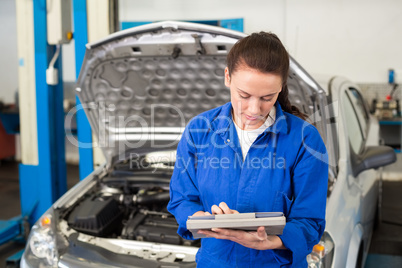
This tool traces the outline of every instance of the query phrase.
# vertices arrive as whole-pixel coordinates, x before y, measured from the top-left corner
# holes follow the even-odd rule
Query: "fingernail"
[[[212,228],[211,230],[215,232],[219,230],[218,228]]]

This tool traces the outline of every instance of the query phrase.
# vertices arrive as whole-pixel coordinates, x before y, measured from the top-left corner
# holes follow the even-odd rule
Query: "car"
[[[185,240],[177,234],[177,223],[166,207],[169,200],[169,183],[176,157],[175,151],[186,124],[196,115],[230,101],[230,91],[224,85],[224,72],[226,55],[236,41],[247,35],[242,33],[218,27],[184,22],[164,21],[141,26],[115,33],[96,43],[88,44],[76,91],[107,161],[56,201],[32,227],[21,262],[22,267],[196,267],[195,256],[200,245],[200,240]],[[341,77],[334,77],[321,86],[291,57],[288,81],[289,97],[292,103],[308,116],[307,121],[315,125],[325,142],[328,152],[329,180],[326,221],[326,228],[320,242],[307,257],[309,267],[362,267],[368,250],[376,212],[381,167],[395,161],[395,152],[388,147],[379,146],[378,122],[369,112],[358,86]]]

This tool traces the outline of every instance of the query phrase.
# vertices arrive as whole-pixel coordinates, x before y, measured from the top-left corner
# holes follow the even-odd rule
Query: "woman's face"
[[[259,128],[265,121],[275,103],[282,88],[282,80],[280,75],[269,73],[263,73],[242,64],[235,72],[230,75],[227,67],[225,70],[225,85],[230,88],[231,97],[231,101],[233,109],[233,116],[236,123],[239,126],[244,130],[250,130]]]

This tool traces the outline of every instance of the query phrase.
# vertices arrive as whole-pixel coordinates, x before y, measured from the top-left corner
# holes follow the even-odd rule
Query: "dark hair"
[[[305,120],[306,116],[295,106],[291,105],[288,96],[287,80],[289,71],[289,55],[282,43],[275,34],[261,31],[261,32],[252,34],[236,42],[236,43],[227,55],[227,65],[230,75],[236,71],[240,66],[244,65],[257,70],[263,73],[271,73],[280,75],[282,79],[282,90],[278,96],[278,101],[284,111],[297,116]]]

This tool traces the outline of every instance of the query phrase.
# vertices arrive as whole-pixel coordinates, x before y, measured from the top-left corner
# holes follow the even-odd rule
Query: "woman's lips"
[[[254,117],[246,115],[244,116],[248,119],[247,120],[253,121],[258,119],[258,117]]]

